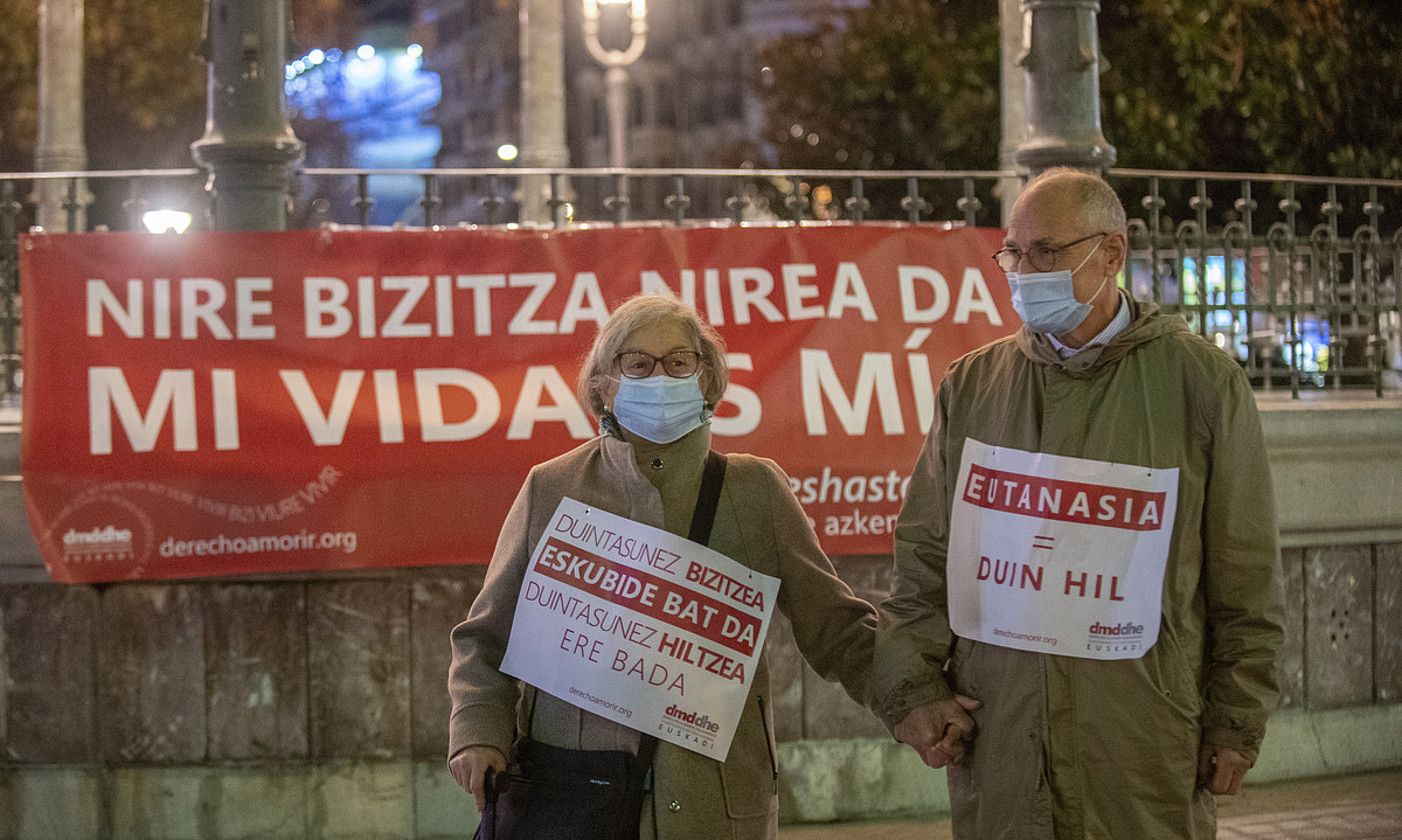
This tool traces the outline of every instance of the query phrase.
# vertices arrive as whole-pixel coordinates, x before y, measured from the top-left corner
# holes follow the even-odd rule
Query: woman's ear
[[[723,397],[723,394],[717,394],[712,399],[711,394],[716,385],[716,375],[712,367],[707,364],[703,364],[698,379],[699,386],[706,404],[713,410]]]

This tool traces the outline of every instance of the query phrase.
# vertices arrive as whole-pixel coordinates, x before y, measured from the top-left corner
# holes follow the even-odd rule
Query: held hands
[[[1244,778],[1252,763],[1243,755],[1232,748],[1204,743],[1200,749],[1197,780],[1198,786],[1206,789],[1216,795],[1235,795],[1240,792]]]
[[[483,811],[485,804],[485,794],[484,777],[489,766],[499,773],[505,771],[507,762],[505,756],[496,748],[484,746],[472,746],[465,749],[449,760],[449,769],[455,781],[462,787],[473,795],[479,812]]]
[[[981,707],[982,702],[956,693],[952,699],[931,702],[913,709],[894,727],[893,733],[897,740],[912,747],[927,765],[933,768],[940,768],[950,764],[960,765],[964,759],[967,742],[972,740],[975,724],[969,713]]]

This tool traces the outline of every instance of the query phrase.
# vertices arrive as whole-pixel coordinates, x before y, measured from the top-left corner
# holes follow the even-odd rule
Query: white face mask
[[[1032,273],[1007,272],[1014,309],[1030,330],[1046,334],[1064,335],[1073,331],[1083,323],[1093,309],[1091,303],[1078,301],[1074,294],[1073,274],[1082,268],[1099,247],[1098,243],[1075,269]],[[1090,298],[1092,302],[1100,293],[1110,278],[1106,277]]]
[[[664,444],[674,442],[702,425],[706,421],[705,402],[699,384],[699,371],[688,377],[678,378],[662,375],[638,379],[621,377],[613,405],[613,414],[619,425],[642,438],[655,443]]]

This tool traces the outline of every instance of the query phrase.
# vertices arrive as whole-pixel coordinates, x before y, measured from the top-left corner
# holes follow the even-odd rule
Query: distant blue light
[[[441,145],[441,133],[432,123],[432,112],[442,99],[439,75],[421,70],[422,51],[405,48],[378,50],[367,44],[344,53],[335,49],[323,49],[324,62],[315,64],[316,51],[310,49],[303,60],[309,71],[297,74],[293,65],[285,86],[288,105],[300,133],[305,123],[330,123],[344,140],[343,152],[331,146],[307,149],[310,156],[323,153],[323,164],[375,168],[415,168],[432,166]],[[388,224],[417,212],[422,186],[420,178],[375,176],[373,188],[377,199],[371,214],[373,224]],[[326,129],[307,126],[313,137]]]

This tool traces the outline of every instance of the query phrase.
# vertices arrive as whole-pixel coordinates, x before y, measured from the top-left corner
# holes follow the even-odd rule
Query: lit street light
[[[647,31],[646,0],[583,0],[583,24],[586,44],[592,56],[606,68],[606,98],[609,123],[609,139],[610,167],[621,168],[626,166],[626,138],[628,95],[627,85],[628,79],[627,68],[640,57],[645,47]],[[631,39],[626,50],[604,49],[599,39],[601,8],[605,5],[626,5],[631,26]]]
[[[155,234],[162,234],[170,232],[177,234],[182,234],[190,227],[193,217],[191,213],[172,209],[157,209],[148,211],[142,214],[142,222],[149,232]]]

